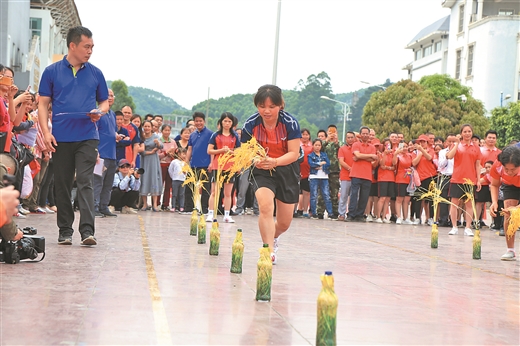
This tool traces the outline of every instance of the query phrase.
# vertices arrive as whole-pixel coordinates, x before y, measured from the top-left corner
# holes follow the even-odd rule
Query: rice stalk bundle
[[[195,236],[197,235],[198,221],[198,214],[196,209],[195,208],[192,212],[190,223],[190,234],[191,236]]]
[[[233,156],[233,164],[229,171],[231,175],[238,174],[250,168],[258,161],[263,160],[267,158],[267,152],[257,141],[255,137],[253,137],[245,143],[242,143],[240,147],[234,149]]]
[[[215,219],[212,224],[212,227],[210,231],[210,242],[209,255],[213,255],[218,256],[219,252],[220,240],[220,233],[218,227],[218,223]]]
[[[481,243],[480,230],[477,229],[474,234],[473,241],[473,259],[481,259]]]
[[[431,241],[431,248],[438,248],[438,234],[439,234],[438,230],[438,226],[435,222],[432,226]]]
[[[437,208],[440,203],[444,203],[451,204],[451,202],[441,196],[442,190],[444,186],[448,183],[442,176],[437,183],[433,180],[431,181],[427,190],[419,188],[420,197],[418,198],[428,200],[432,202],[433,210],[433,220],[437,219]],[[438,231],[437,222],[432,223],[431,244],[431,248],[438,248]]]
[[[201,192],[204,187],[204,183],[208,182],[208,178],[207,173],[203,170],[198,171],[198,175],[189,165],[183,165],[182,171],[186,174],[186,178],[182,186],[188,186],[192,192],[193,204],[196,210],[202,214],[200,205],[201,197]]]
[[[201,215],[200,216],[198,226],[198,244],[205,244],[206,242],[206,222],[203,214]]]
[[[242,229],[238,229],[237,232],[236,237],[233,243],[232,248],[232,259],[230,271],[232,273],[242,273],[242,266],[243,260],[244,246],[242,238]]]
[[[509,224],[507,229],[506,232],[507,239],[511,239],[515,234],[516,230],[520,227],[520,206],[514,206],[516,207],[511,207],[503,210],[500,214],[505,217],[509,216]]]
[[[270,250],[268,244],[264,244],[264,245],[260,250],[260,257],[257,264],[257,282],[256,301],[270,301],[271,299],[272,268],[272,261],[270,257]]]
[[[325,275],[321,275],[322,289],[318,297],[317,304],[317,322],[316,345],[336,345],[336,322],[337,316],[338,298],[334,291],[334,279],[331,272],[326,272]]]

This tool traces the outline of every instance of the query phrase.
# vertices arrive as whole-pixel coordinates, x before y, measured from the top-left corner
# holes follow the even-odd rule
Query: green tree
[[[115,111],[120,110],[125,106],[130,106],[135,113],[136,107],[133,98],[129,95],[128,88],[125,82],[121,80],[116,80],[111,83],[110,87],[114,93],[115,97],[114,103],[111,109]]]
[[[468,92],[466,104],[461,101],[456,92],[452,93],[449,99],[443,100],[440,96],[449,94],[442,92],[442,87],[432,90],[425,86],[410,80],[403,80],[391,86],[384,92],[373,93],[363,110],[363,123],[367,126],[374,128],[378,137],[382,138],[388,136],[390,132],[401,131],[407,139],[413,139],[426,132],[431,132],[439,136],[445,137],[449,133],[460,133],[460,124],[469,123],[473,126],[475,133],[483,135],[488,128],[488,121],[484,114],[484,109],[481,101],[474,99]],[[427,77],[425,84],[429,86]]]
[[[312,75],[308,76],[306,81],[300,80],[296,89],[299,93],[297,103],[288,111],[299,119],[313,119],[312,122],[321,128],[326,127],[331,124],[339,125],[338,118],[334,109],[334,103],[330,101],[320,99],[321,96],[326,96],[332,98],[334,98],[331,87],[330,78],[327,73],[322,72],[317,75]]]
[[[497,131],[497,147],[501,148],[507,145],[512,140],[520,140],[520,125],[519,121],[520,117],[520,102],[510,102],[507,107],[499,107],[495,108],[491,111],[492,115],[490,119],[491,125],[491,129]]]

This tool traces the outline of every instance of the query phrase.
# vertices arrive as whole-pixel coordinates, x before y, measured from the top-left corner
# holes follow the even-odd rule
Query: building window
[[[42,19],[40,18],[30,18],[30,22],[31,38],[35,35],[40,37],[41,40],[42,21]]]
[[[428,56],[432,54],[432,47],[431,45],[426,47],[423,50],[423,57],[424,57]]]
[[[440,41],[438,42],[436,42],[434,46],[434,52],[436,52],[441,51],[442,47],[442,42]]]
[[[457,50],[456,55],[456,64],[455,79],[460,79],[460,71],[461,59],[461,55],[462,51],[461,50]]]
[[[464,31],[464,12],[465,6],[463,5],[462,4],[459,8],[459,14],[458,31],[459,33]]]
[[[474,45],[472,45],[468,47],[468,51],[467,70],[467,76],[472,76],[473,61],[474,53]]]
[[[416,51],[415,54],[415,60],[417,60],[421,59],[422,55],[421,56],[422,50],[420,49]]]
[[[514,15],[514,10],[510,9],[499,9],[498,14],[499,15]]]

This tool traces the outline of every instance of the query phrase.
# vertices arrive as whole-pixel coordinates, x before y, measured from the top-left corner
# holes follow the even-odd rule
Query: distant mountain
[[[140,87],[128,86],[128,94],[132,97],[136,107],[134,113],[142,115],[142,116],[149,113],[158,114],[184,113],[189,111],[181,106],[172,99],[157,91],[151,89]],[[110,89],[112,81],[108,81],[107,83]]]

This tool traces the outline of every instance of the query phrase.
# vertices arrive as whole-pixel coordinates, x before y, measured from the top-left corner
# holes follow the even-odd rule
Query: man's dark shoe
[[[354,218],[354,221],[357,222],[365,222],[365,217],[363,216],[358,216]]]
[[[63,236],[65,237],[60,237],[58,240],[58,244],[61,245],[72,245],[72,238],[70,237]]]
[[[499,236],[505,236],[505,232],[503,228],[502,227],[499,231]]]
[[[81,241],[81,245],[91,246],[93,245],[97,245],[97,241],[94,236],[88,236]]]
[[[105,216],[103,217],[116,217],[118,216],[110,211],[110,210],[106,209],[108,210],[103,210],[99,212],[103,215]]]
[[[355,220],[356,219],[350,216],[348,216],[345,218],[345,222],[354,222]]]
[[[322,214],[318,214],[318,219],[324,219],[324,215]]]
[[[230,214],[228,215],[232,216],[236,216],[239,215],[239,214],[232,210],[230,210]]]
[[[105,217],[105,215],[98,211],[94,211],[96,212],[94,214],[96,218],[101,218]]]
[[[391,215],[390,219],[388,220],[391,222],[395,223],[397,219],[396,215]]]

